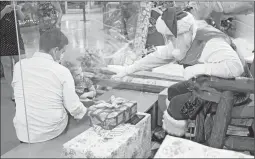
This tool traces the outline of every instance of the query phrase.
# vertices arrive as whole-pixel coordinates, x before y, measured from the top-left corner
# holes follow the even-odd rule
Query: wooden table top
[[[86,130],[90,127],[88,117],[86,120],[78,122],[76,121],[72,118],[70,118],[70,123],[68,127],[68,131],[60,136],[52,140],[46,142],[28,145],[29,144],[21,144],[15,148],[5,154],[0,157],[2,158],[61,158],[62,152],[63,144],[80,134]],[[158,97],[158,94],[146,93],[136,91],[126,90],[114,90],[114,89],[107,92],[98,98],[100,100],[107,100],[113,95],[117,97],[122,97],[131,100],[137,101],[138,103],[138,112],[145,112],[149,110],[153,104],[157,101]]]

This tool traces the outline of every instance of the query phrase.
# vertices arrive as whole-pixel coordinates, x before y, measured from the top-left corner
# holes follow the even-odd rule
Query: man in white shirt
[[[48,141],[58,136],[66,129],[68,121],[68,116],[67,111],[76,119],[82,119],[85,115],[87,111],[86,107],[80,102],[79,98],[75,92],[75,87],[73,78],[69,70],[65,67],[59,64],[61,57],[65,50],[66,45],[68,45],[68,38],[58,29],[53,29],[44,33],[40,38],[39,47],[40,51],[35,53],[32,58],[22,60],[15,65],[14,70],[14,76],[12,84],[16,103],[16,113],[13,121],[18,139],[22,142],[29,143],[27,142],[34,143]]]

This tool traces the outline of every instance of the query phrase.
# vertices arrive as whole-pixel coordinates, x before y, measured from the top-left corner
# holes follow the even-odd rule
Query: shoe
[[[152,136],[152,141],[155,141],[159,143],[162,143],[166,135],[165,129],[164,131],[162,128],[157,128],[159,129],[156,129]]]

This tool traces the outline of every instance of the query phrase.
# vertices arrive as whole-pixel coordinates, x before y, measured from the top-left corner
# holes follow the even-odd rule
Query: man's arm
[[[52,2],[52,4],[55,8],[58,13],[58,16],[57,25],[60,26],[63,13],[62,14],[62,10],[59,2],[58,1],[56,2]]]
[[[21,10],[21,7],[18,5],[14,6],[16,7],[17,16],[18,20],[19,20],[23,21],[25,18],[25,16]]]
[[[12,6],[8,5],[6,6],[4,6],[6,7],[2,9],[0,15],[0,21],[5,15],[6,14],[8,13],[11,12],[11,8],[10,7]]]
[[[63,100],[65,108],[66,108],[75,119],[82,119],[85,115],[87,111],[87,108],[81,103],[79,98],[75,91],[75,87],[74,80],[69,70],[67,70],[65,74],[65,77],[63,85]]]
[[[173,58],[171,51],[173,50],[173,46],[171,42],[170,44],[163,46],[156,46],[157,50],[154,52],[135,62],[135,63],[131,65],[126,67],[123,72],[120,73],[115,76],[112,77],[114,78],[120,78],[138,71],[149,70],[153,69],[153,68],[161,66],[165,64],[168,64]]]
[[[241,64],[240,60],[225,60],[218,63],[211,63],[201,64],[197,64],[193,66],[187,67],[184,72],[184,78],[188,80],[189,79],[196,76],[201,75],[206,75],[219,77],[224,78],[234,78],[240,76],[244,71],[244,69],[242,63]]]

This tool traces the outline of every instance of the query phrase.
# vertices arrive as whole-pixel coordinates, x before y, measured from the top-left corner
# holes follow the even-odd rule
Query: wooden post
[[[255,123],[253,119],[252,128],[254,135],[255,137]]]
[[[211,147],[218,148],[223,148],[225,138],[229,123],[230,123],[231,119],[231,113],[234,101],[233,98],[233,93],[230,91],[226,91],[222,93],[222,96],[218,105],[218,106],[214,120],[214,122],[212,130],[211,135],[208,141],[208,145]]]
[[[250,70],[253,77],[254,79],[254,63],[255,59],[254,57],[253,62],[251,65]]]

